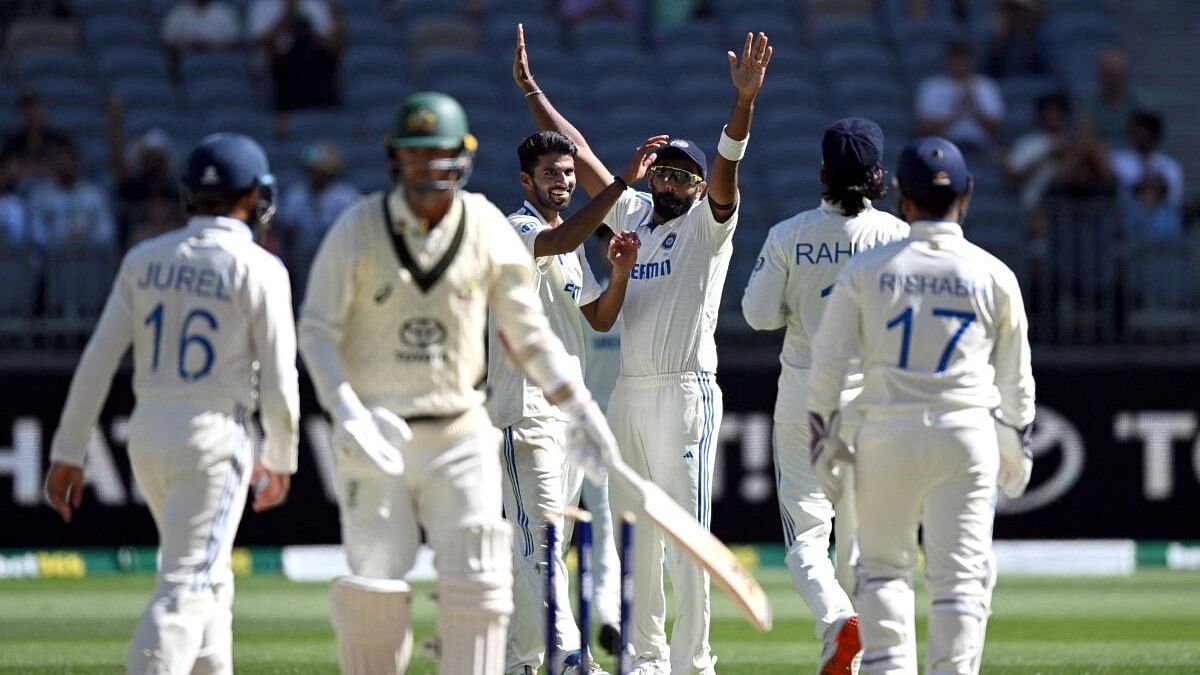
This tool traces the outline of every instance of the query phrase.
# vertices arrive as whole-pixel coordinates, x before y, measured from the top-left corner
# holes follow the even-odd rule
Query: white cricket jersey
[[[686,372],[716,372],[717,356],[714,337],[722,291],[732,252],[732,239],[738,218],[737,209],[724,223],[715,221],[706,195],[698,198],[686,214],[656,226],[652,221],[653,206],[651,194],[629,189],[625,191],[610,210],[604,221],[614,232],[635,231],[641,242],[636,264],[632,268],[621,313],[623,320],[621,335],[621,375],[634,377]]]
[[[601,296],[602,289],[592,273],[582,246],[570,253],[535,258],[532,269],[537,291],[551,328],[561,341],[569,356],[570,379],[582,380],[587,345],[585,335],[586,320],[579,308],[595,301]],[[529,381],[512,363],[498,339],[495,316],[488,316],[488,410],[494,424],[500,427],[511,426],[521,419],[538,415],[548,415],[565,418],[564,414],[546,400],[540,387]],[[522,208],[508,216],[508,221],[521,239],[529,253],[533,256],[536,239],[541,232],[551,229],[534,207],[526,201]]]
[[[250,229],[242,222],[224,217],[194,216],[185,227],[138,244],[125,256],[102,314],[78,366],[52,447],[52,459],[80,466],[90,433],[107,395],[111,378],[128,346],[133,345],[133,388],[138,404],[170,399],[212,403],[214,411],[233,413],[237,405],[252,411],[258,404],[265,437],[261,462],[274,472],[293,473],[297,465],[298,386],[295,333],[287,271],[277,258],[254,243]]]
[[[610,397],[620,371],[620,353],[621,342],[620,337],[622,320],[619,314],[614,325],[608,332],[598,332],[589,325],[585,325],[585,332],[588,340],[584,375],[586,387],[603,410],[607,408]]]
[[[553,352],[558,342],[551,333],[531,280],[532,259],[503,214],[482,195],[461,191],[442,222],[423,233],[398,189],[385,198],[383,193],[368,195],[345,211],[328,233],[314,260],[300,322],[300,348],[322,404],[329,410],[336,401],[336,388],[348,382],[366,406],[384,406],[404,417],[423,416],[450,417],[472,412],[473,427],[487,426],[484,398],[486,316],[489,309],[495,313],[502,336],[513,349],[543,348]]]
[[[917,222],[912,225],[909,239],[888,244],[856,256],[839,276],[813,344],[813,360],[808,409],[826,415],[837,407],[844,375],[852,358],[861,355],[865,386],[857,402],[865,415],[943,411],[968,407],[999,408],[1003,421],[1021,429],[1034,418],[1034,388],[1027,335],[1027,321],[1021,293],[1014,274],[1000,260],[964,239],[960,225],[949,222]]]
[[[747,323],[757,330],[771,330],[786,326],[783,348],[780,355],[781,369],[774,418],[778,421],[803,421],[808,418],[804,402],[808,372],[811,367],[811,343],[838,275],[855,254],[908,236],[908,225],[888,213],[874,209],[867,200],[865,210],[852,217],[845,216],[839,207],[822,200],[819,208],[799,213],[773,226],[768,234],[742,297],[742,310]],[[845,389],[861,387],[862,375],[855,360],[848,370]]]

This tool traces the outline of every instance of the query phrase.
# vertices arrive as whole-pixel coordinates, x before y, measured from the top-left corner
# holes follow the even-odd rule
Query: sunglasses
[[[689,187],[703,181],[702,177],[689,171],[683,169],[661,165],[656,165],[649,168],[650,173],[662,181],[670,181],[676,184]]]

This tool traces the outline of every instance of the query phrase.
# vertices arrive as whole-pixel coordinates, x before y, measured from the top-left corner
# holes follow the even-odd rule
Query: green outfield
[[[1132,577],[1082,579],[1011,577],[1001,580],[989,629],[983,672],[1020,674],[1049,673],[1200,673],[1200,573],[1142,570]],[[0,581],[0,673],[91,674],[120,672],[128,639],[153,583],[150,576],[111,577],[76,580]],[[336,673],[331,632],[327,622],[327,586],[293,583],[275,575],[240,578],[235,613],[235,655],[238,675]],[[777,619],[772,634],[756,634],[717,592],[714,609],[713,640],[721,674],[813,673],[819,646],[812,635],[810,617],[782,570],[770,569],[758,575],[771,596]],[[416,644],[433,634],[433,606],[424,587],[416,604]],[[410,673],[433,673],[435,668],[431,660],[418,653]]]

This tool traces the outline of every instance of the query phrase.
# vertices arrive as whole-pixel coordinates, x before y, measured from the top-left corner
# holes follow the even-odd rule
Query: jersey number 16
[[[194,309],[187,313],[180,328],[180,339],[178,349],[178,374],[184,381],[197,381],[208,375],[216,358],[213,346],[209,339],[204,335],[189,331],[194,329],[194,322],[199,321],[213,331],[217,330],[219,326],[217,319],[205,309]],[[163,329],[163,303],[159,302],[144,320],[144,325],[154,327],[154,342],[151,363],[151,371],[158,371]],[[187,359],[190,349],[199,348],[203,355],[203,361],[198,368],[189,369]]]

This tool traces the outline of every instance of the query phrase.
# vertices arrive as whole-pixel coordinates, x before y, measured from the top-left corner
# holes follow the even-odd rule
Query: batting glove
[[[603,413],[587,391],[581,387],[572,398],[559,404],[560,409],[570,417],[567,444],[567,452],[570,459],[580,465],[594,482],[603,480],[606,474],[606,467],[621,457],[617,445]]]
[[[999,452],[999,464],[997,476],[997,483],[1006,497],[1016,499],[1024,493],[1030,480],[1032,471],[1032,452],[1031,448],[1032,424],[1020,429],[996,418],[996,429]]]
[[[840,501],[846,474],[844,467],[853,465],[854,460],[853,451],[840,437],[840,413],[834,410],[827,424],[822,416],[813,412],[809,413],[810,428],[811,434],[810,459],[814,472],[820,481],[824,491],[831,502],[836,503]]]
[[[331,442],[337,456],[337,460],[344,470],[361,471],[365,468],[379,470],[389,475],[398,476],[404,472],[404,460],[399,448],[412,437],[411,430],[403,420],[390,411],[378,407],[372,410],[366,408],[348,386],[344,386],[333,412],[334,424]]]

